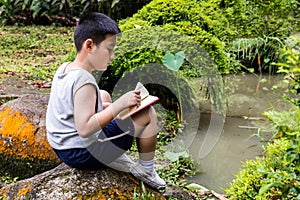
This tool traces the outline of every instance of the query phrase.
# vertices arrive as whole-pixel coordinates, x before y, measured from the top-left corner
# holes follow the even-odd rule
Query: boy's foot
[[[142,165],[137,162],[130,167],[130,172],[137,178],[143,181],[143,182],[156,189],[159,190],[165,189],[166,185],[165,181],[160,178],[158,174],[157,174],[155,170],[153,173],[144,168]]]
[[[133,162],[135,161],[132,161],[125,153],[123,154],[118,158],[114,161],[108,164],[107,166],[111,168],[115,169],[119,171],[129,172],[130,166],[136,163]]]

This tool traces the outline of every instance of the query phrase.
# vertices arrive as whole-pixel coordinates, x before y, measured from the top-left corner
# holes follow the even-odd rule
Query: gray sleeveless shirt
[[[102,131],[100,130],[94,134],[87,138],[80,137],[76,129],[74,119],[74,96],[77,90],[83,86],[87,84],[91,84],[95,86],[97,93],[97,107],[95,104],[95,111],[98,112],[102,110],[102,104],[101,100],[100,91],[97,84],[95,79],[92,74],[83,69],[73,69],[65,73],[65,69],[68,64],[67,62],[60,66],[55,75],[52,82],[50,97],[47,109],[46,117],[46,121],[47,137],[49,143],[53,148],[61,150],[63,149],[78,148],[83,148],[88,146],[96,140],[98,135]]]

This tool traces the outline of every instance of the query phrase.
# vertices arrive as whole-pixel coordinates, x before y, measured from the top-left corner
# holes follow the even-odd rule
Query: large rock
[[[108,168],[103,170],[93,171],[82,171],[71,168],[64,164],[62,164],[53,169],[28,179],[23,180],[9,185],[1,189],[0,190],[0,196],[2,196],[8,200],[13,199],[40,199],[42,200],[49,199],[53,200],[76,199],[133,199],[134,194],[142,193],[142,188],[140,182],[135,179],[129,174],[121,172]],[[147,193],[151,193],[157,197],[156,199],[167,199],[157,191],[147,187]]]
[[[120,172],[109,168],[96,171],[83,171],[71,168],[64,164],[61,164],[53,169],[28,179],[22,180],[0,189],[0,197],[3,197],[8,200],[13,199],[28,199],[35,200],[33,199],[42,200],[48,199],[55,200],[64,200],[71,199],[75,200],[84,199],[132,199],[135,197],[140,197],[143,195],[152,195],[156,199],[188,199],[194,199],[188,195],[188,193],[179,188],[169,187],[163,194],[145,185],[144,186],[130,174],[124,172]]]
[[[57,166],[60,162],[47,141],[45,125],[45,115],[49,96],[26,95],[11,101],[0,107],[0,175],[5,172],[10,174],[12,177],[27,178]]]

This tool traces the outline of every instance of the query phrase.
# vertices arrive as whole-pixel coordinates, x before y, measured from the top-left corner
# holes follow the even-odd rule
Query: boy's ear
[[[88,51],[92,50],[92,48],[94,44],[93,40],[91,39],[87,39],[83,44],[83,48],[87,50]]]

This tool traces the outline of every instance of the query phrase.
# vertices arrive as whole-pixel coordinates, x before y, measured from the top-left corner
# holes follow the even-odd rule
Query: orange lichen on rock
[[[26,195],[30,190],[31,192],[31,188],[30,183],[29,185],[25,185],[25,187],[20,189],[21,190],[19,190],[17,195],[27,196]]]
[[[35,127],[30,121],[27,116],[23,115],[20,111],[16,111],[10,108],[11,107],[7,107],[2,111],[0,113],[0,151],[2,155],[6,156],[10,156],[22,159],[37,160],[53,160],[57,159],[46,138],[45,131],[43,136],[37,133],[40,127]]]

